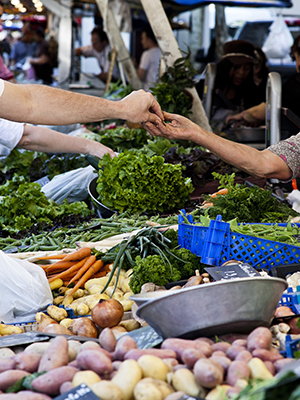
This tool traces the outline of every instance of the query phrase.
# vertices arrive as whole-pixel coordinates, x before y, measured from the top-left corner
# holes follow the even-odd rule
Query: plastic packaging
[[[288,28],[282,16],[278,16],[269,28],[270,32],[262,48],[263,52],[266,54],[267,58],[283,58],[288,57],[290,52],[290,48],[293,44],[293,37]]]

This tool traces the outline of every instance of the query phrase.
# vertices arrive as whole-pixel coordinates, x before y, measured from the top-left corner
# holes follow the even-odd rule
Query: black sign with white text
[[[213,267],[205,267],[205,271],[216,281],[223,280],[227,280],[240,278],[260,276],[260,275],[253,267],[246,263],[233,263],[225,266]]]

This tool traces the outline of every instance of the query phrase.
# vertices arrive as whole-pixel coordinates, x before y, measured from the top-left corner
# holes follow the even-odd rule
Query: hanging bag
[[[290,49],[293,44],[293,37],[288,28],[282,16],[278,16],[275,20],[271,25],[269,29],[269,34],[262,48],[263,52],[266,54],[267,58],[283,58],[287,57],[290,53]]]

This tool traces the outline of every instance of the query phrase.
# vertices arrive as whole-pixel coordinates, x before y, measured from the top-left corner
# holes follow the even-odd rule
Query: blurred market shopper
[[[96,75],[96,76],[105,83],[107,79],[110,66],[112,50],[108,40],[107,36],[102,27],[96,26],[91,32],[91,45],[85,46],[80,47],[75,50],[75,56],[94,57],[97,59],[99,66],[101,70],[100,74]],[[112,81],[115,82],[120,78],[120,73],[118,68],[115,63],[112,76]]]
[[[156,38],[151,28],[147,26],[142,32],[141,38],[141,42],[144,49],[145,50],[142,54],[137,73],[139,78],[143,84],[143,88],[145,91],[149,91],[151,86],[154,86],[158,80],[159,76],[159,71],[161,55],[161,52],[158,46]]]
[[[225,162],[247,172],[252,175],[267,178],[275,178],[285,181],[295,178],[300,175],[300,133],[285,140],[277,143],[264,150],[260,151],[252,147],[223,138],[202,128],[183,116],[168,113],[164,112],[165,121],[169,122],[164,124],[160,120],[154,124],[148,122],[143,124],[149,133],[155,136],[162,136],[167,138],[176,140],[181,139],[192,141],[206,148]]]
[[[40,79],[44,82],[42,83],[50,85],[52,82],[53,67],[51,64],[49,45],[49,41],[45,40],[45,33],[42,27],[38,27],[35,32],[36,43],[38,47],[36,53],[33,58],[30,59],[30,64],[33,65],[35,71],[36,79]]]
[[[89,154],[101,158],[104,154],[109,153],[112,158],[117,155],[109,148],[97,142],[83,138],[75,137],[54,131],[45,127],[23,124],[25,123],[14,122],[3,119],[0,118],[0,157],[6,156],[16,147],[28,150],[45,152],[50,153],[72,153]]]
[[[35,40],[35,36],[29,21],[24,23],[22,30],[22,36],[18,40],[18,41],[14,43],[12,47],[10,56],[11,60],[11,67],[21,67],[26,61],[27,57],[34,57],[37,47]]]
[[[43,85],[31,84],[13,84],[0,79],[0,117],[13,121],[52,126],[57,125],[65,125],[88,122],[96,122],[101,120],[117,118],[127,120],[131,122],[138,123],[150,121],[150,122],[157,123],[164,118],[160,106],[151,93],[148,93],[143,90],[135,91],[119,101],[111,101],[98,97],[75,93],[64,90]]]

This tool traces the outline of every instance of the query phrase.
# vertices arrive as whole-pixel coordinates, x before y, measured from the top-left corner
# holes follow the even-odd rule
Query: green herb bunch
[[[150,212],[162,212],[166,211],[177,210],[183,207],[193,189],[190,179],[183,178],[181,164],[175,165],[164,163],[164,159],[159,156],[150,157],[144,154],[135,155],[129,151],[125,151],[112,159],[107,153],[99,162],[99,168],[97,184],[97,191],[99,194],[99,200],[107,207],[121,212],[126,211],[133,213]]]
[[[151,88],[153,94],[156,98],[163,110],[172,113],[180,114],[187,117],[190,114],[192,106],[192,97],[184,90],[187,88],[192,88],[194,85],[193,78],[197,73],[190,59],[191,52],[188,50],[185,57],[179,58],[174,62],[173,66],[169,66],[165,72],[161,77],[159,82],[155,87]]]
[[[132,148],[139,149],[144,146],[151,137],[146,131],[145,129],[132,129],[122,126],[124,127],[119,127],[112,129],[108,129],[101,133],[101,137],[100,142],[105,145],[113,149],[114,151],[121,152],[126,149],[130,149]]]

